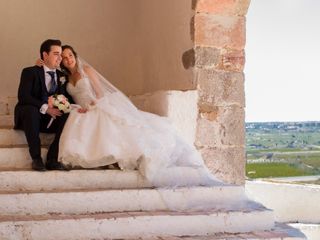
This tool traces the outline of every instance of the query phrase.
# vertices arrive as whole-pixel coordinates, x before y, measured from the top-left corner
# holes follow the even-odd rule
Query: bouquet
[[[60,94],[56,94],[51,96],[48,98],[48,107],[54,107],[58,108],[61,112],[65,113],[69,113],[71,110],[71,105],[68,100],[64,95]],[[47,127],[48,129],[51,125],[54,119],[55,118],[51,118],[50,122],[48,123]]]

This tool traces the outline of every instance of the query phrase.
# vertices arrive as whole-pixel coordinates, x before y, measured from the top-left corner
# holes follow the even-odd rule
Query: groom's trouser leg
[[[41,159],[41,145],[39,136],[40,128],[40,124],[41,118],[40,113],[38,108],[31,105],[22,105],[24,106],[19,106],[20,114],[21,112],[20,117],[22,120],[22,125],[28,144],[29,148],[29,152],[33,160],[34,159]]]
[[[48,164],[57,162],[59,150],[59,142],[61,134],[63,130],[65,124],[69,115],[70,114],[64,114],[61,116],[56,118],[53,122],[51,127],[50,128],[54,129],[55,135],[54,141],[53,141],[48,150],[47,157]]]

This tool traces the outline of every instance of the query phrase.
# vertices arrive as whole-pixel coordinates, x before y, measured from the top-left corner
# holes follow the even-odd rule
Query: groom
[[[58,109],[48,106],[48,97],[55,94],[62,94],[71,100],[71,97],[67,94],[63,74],[57,69],[62,59],[61,55],[62,51],[60,40],[48,39],[41,44],[40,51],[40,56],[44,63],[42,67],[36,66],[24,68],[22,71],[18,93],[18,102],[15,108],[14,128],[23,130],[27,140],[32,161],[32,168],[37,171],[54,170],[66,170],[63,165],[57,161],[59,148],[59,140],[65,123],[69,114],[62,114]],[[55,133],[55,138],[48,150],[46,166],[41,157],[41,145],[39,135],[40,132]],[[51,118],[55,118],[49,128],[48,126]]]

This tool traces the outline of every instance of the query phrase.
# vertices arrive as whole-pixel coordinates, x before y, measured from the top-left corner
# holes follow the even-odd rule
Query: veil
[[[127,118],[123,118],[123,116],[127,116],[130,115],[131,120],[135,119],[134,124],[135,126],[140,120],[140,124],[142,123],[141,114],[140,116],[139,111],[137,108],[130,100],[127,96],[113,85],[92,66],[86,61],[82,57],[78,56],[77,60],[78,66],[78,71],[82,77],[88,77],[88,75],[85,71],[85,68],[89,68],[94,74],[99,86],[99,89],[102,93],[102,97],[108,95],[109,104],[116,107],[119,116],[121,119],[121,113],[123,113],[122,118],[127,122],[128,120]],[[93,87],[87,91],[91,91],[91,95],[97,97]],[[99,99],[98,100],[99,103]]]
[[[101,84],[103,92],[106,93],[110,93],[121,92],[114,86],[105,78],[95,69],[87,62],[81,57],[78,57],[77,60],[78,66],[78,70],[82,77],[86,75],[84,68],[85,66],[89,67],[94,71],[98,78],[100,84]]]

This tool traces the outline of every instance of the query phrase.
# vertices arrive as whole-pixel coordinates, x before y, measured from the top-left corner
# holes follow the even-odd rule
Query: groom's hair
[[[61,41],[59,40],[52,39],[48,39],[46,40],[41,44],[40,51],[40,56],[42,60],[43,58],[43,52],[49,53],[51,49],[51,46],[61,46]]]

